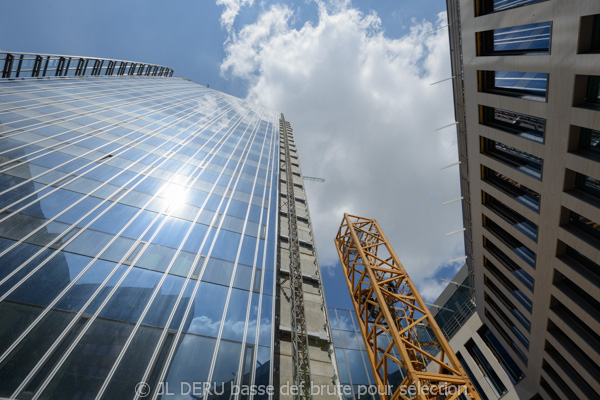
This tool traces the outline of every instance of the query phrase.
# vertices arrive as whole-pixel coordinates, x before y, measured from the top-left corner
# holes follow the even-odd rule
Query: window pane
[[[529,220],[513,210],[506,205],[485,192],[482,192],[485,206],[495,212],[499,216],[514,227],[535,241],[537,242],[538,226]]]
[[[70,311],[78,312],[85,303],[92,295],[96,291],[100,285],[113,270],[116,266],[116,264],[102,260],[96,260],[82,276],[75,283],[54,307]]]
[[[485,106],[480,106],[480,115],[482,124],[488,126],[540,143],[544,143],[545,127],[546,123],[545,119],[531,116],[511,111]]]
[[[0,269],[0,279],[4,279],[10,274],[22,266],[25,261],[26,261],[36,253],[41,250],[41,247],[32,245],[25,243],[20,243],[15,247],[1,257],[0,258],[0,265],[3,265]],[[36,266],[53,251],[48,249],[45,250],[38,256],[28,264],[29,270]],[[3,245],[7,248],[14,245],[16,242],[12,240],[0,239]],[[5,293],[9,286],[5,284],[5,288],[0,290],[1,294]]]
[[[516,254],[535,269],[536,254],[530,249],[519,241],[490,219],[483,215],[483,226],[493,234]]]
[[[100,316],[107,318],[133,322],[137,322],[154,289],[160,280],[161,274],[137,268],[133,268],[126,277],[101,312]]]
[[[231,276],[233,272],[234,263],[232,262],[226,261],[210,257],[206,263],[205,269],[202,278],[202,282],[209,282],[229,286],[231,280]]]
[[[495,245],[487,238],[484,235],[484,245],[485,249],[489,251],[495,258],[499,260],[501,265],[503,266],[514,276],[528,289],[533,292],[534,280],[529,273],[525,271],[509,257],[506,255]]]
[[[489,399],[485,394],[485,393],[480,385],[479,381],[477,380],[469,366],[464,359],[460,353],[457,353],[456,355],[459,361],[462,365],[469,378],[475,387],[477,392],[482,400],[489,400]]]
[[[489,13],[498,12],[510,9],[524,6],[545,1],[548,0],[477,0],[476,7],[477,12],[476,15],[484,15]]]
[[[273,306],[272,297],[270,296],[263,295],[262,300],[261,315],[260,319],[259,340],[259,345],[269,346],[271,345],[272,323],[272,318]]]
[[[594,105],[600,104],[600,76],[587,76],[587,83],[586,94],[584,99],[584,103]]]
[[[551,21],[491,30],[477,33],[477,39],[479,43],[478,50],[478,55],[485,55],[508,54],[513,55],[536,54],[550,54],[550,47]]]
[[[513,383],[514,384],[524,378],[524,374],[522,371],[514,361],[491,331],[484,325],[478,332],[480,336],[490,349]]]
[[[350,377],[353,384],[355,385],[359,384],[364,385],[369,385],[368,376],[366,369],[367,368],[363,361],[362,356],[362,352],[357,350],[351,350],[347,349],[345,350],[348,361],[348,366],[350,370]]]
[[[600,200],[600,181],[594,178],[578,173],[576,173],[575,180],[575,188],[596,200]]]
[[[540,202],[540,194],[513,180],[487,167],[483,167],[483,178],[486,182],[528,207],[537,212],[539,212]]]
[[[216,337],[218,333],[221,321],[223,317],[225,302],[227,296],[228,288],[218,285],[201,282],[195,297],[193,306],[188,317],[184,331],[209,336]]]
[[[83,269],[91,260],[91,258],[81,256],[65,252],[59,252],[56,256],[51,259],[8,296],[8,299],[42,306],[47,306]]]
[[[479,368],[485,379],[488,383],[494,392],[497,397],[500,397],[508,391],[492,367],[479,348],[472,339],[466,343],[465,347]]]
[[[489,307],[490,309],[494,311],[497,316],[502,320],[503,326],[508,328],[522,345],[527,349],[529,348],[529,340],[526,335],[522,333],[522,332],[512,321],[498,305],[494,299],[485,292],[485,302]]]
[[[530,312],[532,311],[532,302],[528,296],[508,279],[500,271],[488,258],[484,256],[484,265],[488,271],[492,273],[492,274],[497,280],[501,282],[504,288],[507,293],[511,293],[514,298],[525,307],[526,310]]]
[[[211,360],[216,343],[216,339],[188,334],[183,333],[165,379],[165,384],[168,384],[170,391],[175,394],[158,397],[167,400],[175,399],[180,400],[189,399],[191,396],[180,393],[181,383],[206,382],[210,368],[210,362],[198,362],[198,360]],[[186,388],[185,383],[182,387]],[[190,368],[193,364],[194,368]]]
[[[240,234],[228,231],[222,230],[218,233],[211,255],[213,257],[234,262],[236,258],[239,244],[241,238]]]
[[[223,340],[220,344],[216,361],[213,373],[212,382],[217,388],[217,393],[224,391],[225,398],[227,398],[234,380],[238,374],[238,365],[242,351],[242,347],[241,343],[227,341]],[[220,396],[213,395],[208,398],[220,398]]]
[[[40,332],[39,329],[35,329],[26,339],[24,343],[36,343],[38,347],[25,346],[21,345],[14,350],[11,354],[0,366],[0,382],[4,383],[0,387],[0,395],[6,397],[11,397],[13,389],[5,388],[4,382],[7,386],[13,387],[10,382],[14,379],[18,380],[12,384],[20,384],[21,382],[19,378],[25,370],[29,373],[28,365],[31,363],[30,357],[34,357],[36,363],[38,360],[39,352],[43,351],[43,341],[47,338],[53,338],[62,331],[61,325],[68,315],[56,312],[56,321],[47,321],[43,324],[38,324],[38,326],[43,326],[49,330]],[[24,304],[14,303],[6,300],[0,303],[0,320],[3,322],[0,325],[0,351],[3,353],[25,330],[41,312],[41,308],[29,306]],[[30,350],[33,354],[26,353]]]
[[[177,299],[182,289],[185,280],[184,278],[171,275],[167,275],[154,299],[152,304],[143,321],[143,324],[160,327],[164,327],[169,317]]]
[[[579,148],[582,150],[591,152],[595,154],[600,155],[600,131],[590,129],[582,128],[580,135]]]
[[[91,326],[41,395],[40,399],[69,399],[94,397],[103,383],[118,354],[131,332],[133,325],[98,318]]]
[[[241,341],[243,337],[246,315],[249,297],[249,292],[244,290],[232,289],[230,299],[227,310],[227,314],[222,333],[222,338],[238,341]]]
[[[529,332],[531,328],[531,324],[528,318],[516,307],[514,305],[494,283],[486,276],[484,280],[486,287],[496,296],[505,307],[525,329]]]
[[[142,381],[143,375],[149,362],[153,354],[153,350],[157,344],[161,334],[161,330],[144,326],[140,326],[123,357],[103,395],[102,399],[109,400],[116,399],[125,396],[133,396],[136,392],[136,385]]]
[[[548,73],[505,71],[479,71],[480,86],[484,92],[525,99],[545,102],[546,98],[548,83]]]
[[[542,166],[543,162],[541,158],[524,152],[515,148],[507,146],[499,142],[482,137],[483,147],[483,153],[509,166],[540,180],[542,179]]]
[[[598,246],[600,246],[600,225],[592,221],[587,218],[572,211],[570,211],[569,218],[569,225],[573,227],[580,232],[586,237],[590,239],[594,243],[598,243]]]

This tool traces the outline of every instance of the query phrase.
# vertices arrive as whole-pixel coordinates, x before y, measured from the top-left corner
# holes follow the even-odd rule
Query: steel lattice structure
[[[280,121],[280,134],[284,140],[286,169],[286,178],[288,218],[288,230],[290,261],[291,313],[291,333],[294,385],[300,390],[294,397],[299,400],[312,399],[311,392],[310,369],[308,349],[308,336],[304,309],[303,280],[300,262],[300,253],[297,224],[293,176],[289,146],[288,133],[291,129],[289,122],[285,121],[282,113]]]
[[[412,399],[427,400],[445,398],[440,393],[447,394],[446,400],[454,400],[464,392],[472,399],[480,399],[475,389],[413,283],[375,220],[345,214],[335,241],[336,245],[373,372],[383,400]],[[388,363],[395,363],[407,373],[399,386],[388,390]],[[417,331],[426,324],[430,326],[433,338],[425,342]],[[435,372],[427,372],[427,365],[434,362]],[[434,346],[439,352],[438,357],[429,353]],[[414,388],[413,392],[408,391],[410,387]]]

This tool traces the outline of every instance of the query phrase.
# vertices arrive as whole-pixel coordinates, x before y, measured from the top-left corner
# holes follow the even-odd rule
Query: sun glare
[[[187,191],[185,186],[180,185],[172,183],[168,183],[162,187],[160,194],[164,200],[164,204],[170,212],[175,210],[182,206],[186,199],[187,195]]]

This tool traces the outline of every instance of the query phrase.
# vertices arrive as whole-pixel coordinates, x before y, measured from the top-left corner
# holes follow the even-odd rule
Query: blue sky
[[[458,160],[454,127],[437,133],[434,129],[454,121],[450,81],[430,87],[429,83],[450,77],[447,31],[428,32],[445,24],[445,0],[304,0],[282,1],[238,0],[174,0],[169,2],[150,0],[110,0],[98,1],[67,0],[43,1],[21,0],[3,3],[0,18],[0,49],[5,51],[78,55],[129,60],[165,65],[174,69],[176,75],[284,112],[294,129],[305,175],[325,177],[326,184],[306,183],[329,306],[350,308],[349,297],[332,242],[344,211],[378,219],[403,263],[428,301],[433,301],[445,285],[439,278],[450,279],[461,265],[447,261],[464,255],[462,235],[444,235],[462,227],[459,202],[442,207],[441,202],[459,197],[458,169],[439,169]]]
[[[225,56],[224,45],[229,33],[220,25],[220,17],[224,7],[208,0],[175,0],[170,2],[151,0],[108,0],[98,1],[64,0],[48,1],[20,0],[3,3],[0,18],[0,49],[6,51],[77,55],[138,61],[170,66],[180,76],[184,76],[198,83],[207,84],[216,89],[240,97],[246,97],[248,87],[247,82],[238,78],[221,74],[220,65]],[[376,12],[381,19],[386,35],[390,37],[399,37],[409,29],[412,19],[434,19],[435,15],[445,9],[445,2],[440,0],[362,0],[353,2],[355,7],[366,13]],[[313,1],[295,0],[286,2],[296,13],[292,26],[298,28],[308,22],[314,24],[318,22],[318,7]],[[262,10],[279,1],[255,1],[255,5],[242,7],[233,27],[237,29],[256,20]]]

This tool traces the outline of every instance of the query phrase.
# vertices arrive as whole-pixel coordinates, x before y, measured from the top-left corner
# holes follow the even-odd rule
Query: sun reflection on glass
[[[162,187],[160,191],[160,195],[164,200],[163,204],[167,209],[168,211],[172,212],[181,207],[185,202],[187,195],[187,191],[185,186],[180,185],[172,183],[167,183]]]

